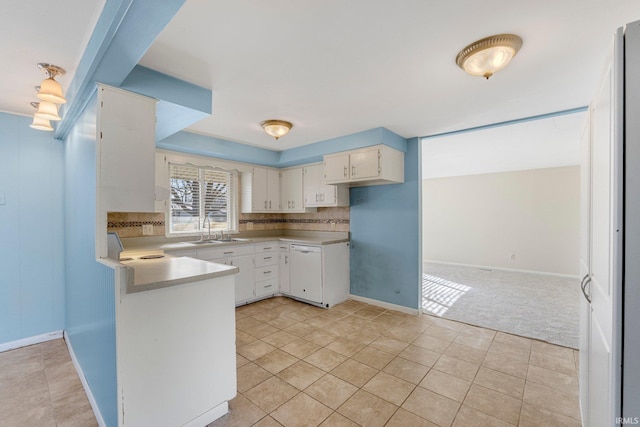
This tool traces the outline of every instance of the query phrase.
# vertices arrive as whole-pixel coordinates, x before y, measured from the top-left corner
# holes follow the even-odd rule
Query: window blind
[[[170,233],[187,233],[208,232],[209,228],[213,230],[226,230],[235,231],[237,227],[237,173],[233,171],[187,165],[169,164],[169,170],[171,197],[169,221]]]

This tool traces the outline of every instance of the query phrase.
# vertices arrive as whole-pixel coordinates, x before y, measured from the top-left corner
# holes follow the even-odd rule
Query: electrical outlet
[[[247,231],[249,231],[253,230],[254,226],[254,223],[252,221],[248,221],[246,224]]]
[[[335,231],[336,229],[336,222],[330,222],[330,226],[332,231]]]
[[[512,261],[516,260],[516,254],[512,254],[511,253],[510,258]]]
[[[151,224],[143,224],[142,227],[142,234],[145,235],[153,235],[153,225]]]

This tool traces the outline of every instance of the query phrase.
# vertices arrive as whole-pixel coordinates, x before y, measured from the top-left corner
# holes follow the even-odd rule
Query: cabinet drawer
[[[268,280],[261,281],[256,283],[256,289],[255,293],[256,297],[259,297],[279,292],[279,284],[277,279],[272,279]]]
[[[272,252],[273,252],[277,251],[279,247],[279,243],[277,242],[265,242],[267,243],[257,244],[255,246],[255,253]]]
[[[269,266],[261,267],[255,269],[255,278],[256,282],[264,280],[276,279],[277,280],[279,276],[279,265],[271,265]]]
[[[247,255],[253,254],[253,249],[252,245],[239,245],[237,246],[228,246],[216,248],[206,248],[197,250],[197,258],[204,260],[212,260],[236,256]]]
[[[279,260],[278,254],[274,252],[267,252],[255,254],[254,261],[255,259],[255,267],[263,267],[278,264]]]
[[[284,252],[289,252],[290,248],[290,244],[288,243],[280,243],[279,245],[279,249],[281,253]]]

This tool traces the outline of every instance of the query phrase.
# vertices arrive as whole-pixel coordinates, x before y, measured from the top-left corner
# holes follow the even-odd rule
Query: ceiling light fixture
[[[38,63],[38,67],[49,77],[42,81],[37,97],[41,100],[57,104],[62,104],[67,102],[63,95],[62,89],[59,83],[53,78],[58,75],[63,75],[66,73],[64,69],[52,64],[42,63]]]
[[[277,140],[281,137],[287,134],[293,126],[291,122],[280,120],[264,120],[261,124],[266,133],[273,137]]]
[[[474,42],[467,46],[458,53],[456,59],[457,65],[469,74],[475,76],[481,76],[488,79],[495,73],[506,67],[513,57],[517,54],[523,43],[522,38],[513,34],[498,34]]]
[[[54,130],[50,123],[50,121],[46,119],[43,119],[38,116],[34,116],[33,121],[30,125],[31,128],[39,130],[48,131],[52,131]],[[34,108],[38,109],[39,107],[39,103],[37,102],[32,102],[31,104]]]
[[[40,101],[38,104],[38,108],[34,116],[42,119],[47,120],[60,121],[61,118],[58,113],[57,105],[53,103],[45,101]]]

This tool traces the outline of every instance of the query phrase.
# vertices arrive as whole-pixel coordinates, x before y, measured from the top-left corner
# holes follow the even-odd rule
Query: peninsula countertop
[[[131,293],[151,290],[230,275],[239,273],[238,267],[215,263],[187,257],[177,257],[165,254],[160,257],[133,257],[128,260],[122,260],[121,263],[133,269],[133,274],[129,274],[129,279],[127,285],[127,293]]]

